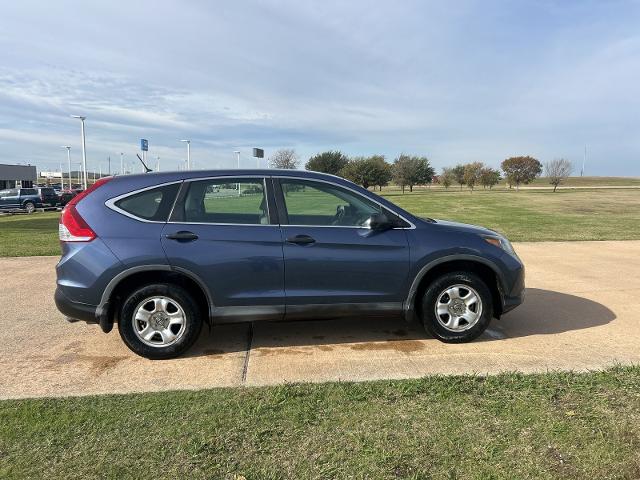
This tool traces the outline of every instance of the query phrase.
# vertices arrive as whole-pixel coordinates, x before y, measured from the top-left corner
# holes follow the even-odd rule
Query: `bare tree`
[[[271,168],[284,169],[296,169],[299,163],[299,158],[294,149],[280,149],[273,154],[269,159],[269,164]]]
[[[545,165],[545,172],[550,184],[554,186],[553,192],[555,192],[558,186],[572,173],[573,169],[572,163],[568,160],[563,158],[559,158],[548,162]]]

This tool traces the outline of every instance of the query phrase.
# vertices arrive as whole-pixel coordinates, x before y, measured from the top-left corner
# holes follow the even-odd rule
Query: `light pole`
[[[81,131],[82,153],[82,159],[83,181],[83,189],[87,190],[87,175],[86,156],[85,133],[85,129],[84,122],[87,117],[75,115],[71,115],[72,118],[78,118],[81,122]]]
[[[237,157],[237,168],[240,169],[240,151],[234,151]],[[237,182],[238,196],[240,196],[240,184],[238,183]]]
[[[184,139],[180,141],[183,142],[187,144],[187,168],[185,169],[190,170],[191,168],[190,147],[190,144],[191,140]]]
[[[71,146],[61,146],[61,148],[66,148],[67,150],[68,168],[68,172],[69,190],[73,189],[72,188],[71,181],[71,165],[70,152]],[[63,183],[63,190],[64,188],[64,181]]]
[[[121,167],[121,175],[124,175],[124,153],[122,152],[120,153]]]
[[[160,157],[158,154],[156,157],[156,171],[160,172]]]

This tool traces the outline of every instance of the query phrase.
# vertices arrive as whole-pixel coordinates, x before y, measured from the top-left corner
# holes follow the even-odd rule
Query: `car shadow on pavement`
[[[613,321],[616,317],[615,313],[606,306],[594,301],[579,296],[547,290],[532,288],[527,288],[524,303],[511,312],[503,316],[501,320],[493,323],[492,326],[504,333],[508,338],[521,337],[532,335],[555,334],[601,326]]]
[[[401,318],[383,318],[381,317],[308,321],[274,322],[259,322],[216,326],[211,329],[204,327],[199,341],[185,356],[214,355],[246,351],[250,344],[250,349],[313,347],[329,349],[332,345],[347,344],[359,344],[368,345],[379,342],[388,342],[387,346],[375,348],[409,352],[424,346],[421,341],[432,339],[418,322],[407,322]],[[594,301],[578,296],[530,287],[526,292],[525,302],[515,310],[503,316],[501,320],[493,320],[488,330],[476,342],[496,341],[525,336],[555,334],[605,325],[616,318],[615,314],[607,307]]]

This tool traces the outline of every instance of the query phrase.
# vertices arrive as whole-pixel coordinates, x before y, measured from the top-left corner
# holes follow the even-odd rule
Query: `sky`
[[[135,160],[141,137],[149,140],[149,159],[160,157],[161,170],[174,170],[184,163],[187,148],[181,139],[190,139],[194,168],[233,168],[236,164],[235,150],[241,151],[241,168],[255,167],[251,147],[263,147],[267,157],[280,148],[295,148],[303,164],[313,153],[338,149],[349,155],[384,154],[389,162],[401,153],[425,155],[437,169],[463,162],[481,161],[496,168],[507,156],[531,155],[543,162],[562,157],[572,161],[578,173],[587,147],[586,175],[640,175],[640,1],[465,1],[263,1],[217,2],[204,0],[110,1],[20,0],[0,5],[0,163],[31,163],[43,170],[66,168],[66,150],[60,146],[70,144],[74,170],[81,158],[79,121],[69,115],[85,115],[88,168],[106,171],[109,155],[114,169],[119,168],[121,151],[129,164]]]

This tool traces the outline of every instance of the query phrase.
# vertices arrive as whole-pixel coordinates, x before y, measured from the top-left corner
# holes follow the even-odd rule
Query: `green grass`
[[[416,215],[482,225],[502,232],[514,241],[612,240],[640,239],[640,189],[608,189],[560,190],[555,193],[549,190],[522,190],[518,192],[506,190],[461,190],[452,187],[448,190],[434,189],[421,189],[403,194],[398,190],[381,191],[383,196]]]
[[[58,235],[58,225],[60,213],[56,212],[37,212],[30,215],[22,214],[6,216],[0,216],[0,257],[18,256],[60,255],[60,249]]]
[[[172,392],[79,398],[0,401],[0,478],[243,478],[252,479],[303,478],[442,478],[631,479],[640,477],[640,367],[619,367],[604,372],[519,375],[430,377],[418,380],[288,385],[275,387],[222,389],[193,392]]]
[[[478,189],[473,192],[455,187],[446,190],[441,188],[422,188],[402,194],[398,188],[388,187],[381,194],[400,206],[417,215],[482,225],[501,231],[514,241],[611,240],[640,239],[640,189],[596,189],[560,190],[555,193],[549,190],[522,190],[518,192],[506,189],[488,190]],[[57,238],[58,212],[50,212],[0,217],[0,256],[58,255],[60,251]],[[258,203],[253,196],[241,196],[228,205],[229,212],[242,212],[245,207],[258,212]],[[326,213],[327,208],[322,198],[318,197],[313,211],[318,214]],[[291,192],[287,200],[296,208],[297,192]]]
[[[574,187],[578,186],[582,187],[603,186],[640,186],[640,177],[597,177],[589,176],[581,177],[570,177],[560,186]],[[541,186],[550,187],[548,179],[544,177],[539,177],[530,184],[532,186]]]

